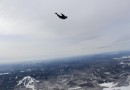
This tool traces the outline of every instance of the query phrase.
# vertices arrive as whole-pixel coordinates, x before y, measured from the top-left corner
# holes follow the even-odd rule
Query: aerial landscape
[[[0,84],[0,90],[129,90],[130,88],[130,51],[128,52],[129,51],[125,52],[115,53],[110,53],[100,54],[88,56],[81,56],[68,58],[60,59],[55,61],[47,62],[42,62],[42,61],[30,63],[19,63],[12,65],[6,65],[0,66],[0,79],[1,77]]]
[[[130,90],[130,0],[0,0],[0,90]]]

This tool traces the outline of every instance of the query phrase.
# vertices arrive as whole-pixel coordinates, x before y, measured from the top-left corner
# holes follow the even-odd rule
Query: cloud
[[[102,47],[97,47],[100,49],[105,48],[109,48],[113,46],[104,46]]]
[[[124,35],[126,36],[121,37],[117,40],[111,43],[115,44],[118,44],[124,42],[130,41],[130,36],[128,35]]]
[[[33,0],[14,0],[10,1],[6,0],[1,0],[0,3],[0,58],[15,58],[19,59],[24,58],[24,59],[29,58],[49,58],[66,56],[87,54],[103,52],[117,50],[122,49],[129,49],[129,41],[127,41],[127,46],[125,41],[128,40],[130,33],[130,11],[129,13],[130,7],[129,5],[130,1],[128,0],[123,1],[121,0],[94,0],[67,0],[62,1],[60,0],[51,1],[53,0],[37,0],[39,1]],[[55,12],[59,13],[63,13],[68,16],[68,20],[61,20],[56,17]],[[119,45],[113,46],[113,42],[123,42]],[[102,50],[97,49],[97,47],[102,48]],[[85,48],[87,49],[80,49]]]

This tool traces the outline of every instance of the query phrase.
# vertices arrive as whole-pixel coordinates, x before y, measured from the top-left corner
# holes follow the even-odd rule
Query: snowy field
[[[104,84],[100,84],[100,86],[105,87],[107,87],[102,90],[130,90],[130,85],[128,86],[116,87],[117,84],[111,83],[102,83]]]

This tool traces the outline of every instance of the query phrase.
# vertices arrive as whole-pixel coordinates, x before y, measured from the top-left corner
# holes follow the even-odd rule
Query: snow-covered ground
[[[102,90],[130,90],[130,85],[128,86],[116,87],[117,84],[111,83],[102,83],[104,84],[100,84],[100,86],[105,87],[107,87]]]
[[[67,90],[77,90],[81,88],[82,87],[77,86],[77,87],[70,88]]]
[[[0,73],[0,75],[6,75],[10,73],[8,73]]]
[[[40,81],[38,81],[33,78],[29,76],[24,77],[22,80],[20,80],[17,85],[18,86],[20,85],[23,84],[25,88],[29,89],[36,90],[34,84],[34,83],[38,82]]]

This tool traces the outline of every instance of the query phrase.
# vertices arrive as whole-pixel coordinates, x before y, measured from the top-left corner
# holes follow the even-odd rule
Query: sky
[[[0,63],[5,62],[11,62],[18,61],[22,60],[22,61],[30,59],[34,60],[52,58],[64,57],[80,55],[85,55],[99,53],[115,51],[126,50],[130,49],[130,11],[130,0],[0,0]],[[63,13],[68,16],[68,19],[64,20],[59,19],[54,13],[56,12],[59,13]]]

